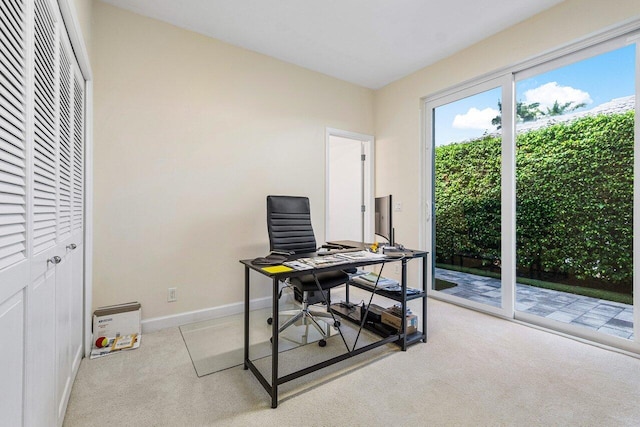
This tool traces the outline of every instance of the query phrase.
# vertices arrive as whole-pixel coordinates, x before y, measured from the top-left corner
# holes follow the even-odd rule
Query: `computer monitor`
[[[387,240],[392,247],[394,244],[394,232],[392,220],[392,195],[375,198],[375,234]]]

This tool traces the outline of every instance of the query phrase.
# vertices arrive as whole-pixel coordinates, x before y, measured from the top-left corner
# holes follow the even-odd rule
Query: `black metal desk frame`
[[[357,349],[353,349],[332,358],[297,371],[282,377],[278,377],[278,346],[279,324],[278,319],[279,297],[279,283],[289,278],[310,274],[310,270],[294,271],[272,274],[262,270],[263,265],[254,265],[251,260],[240,260],[245,268],[244,330],[244,370],[250,369],[271,397],[271,407],[276,409],[278,402],[278,386],[292,380],[373,349],[389,343],[396,343],[401,347],[402,351],[406,351],[408,345],[421,341],[426,343],[427,337],[426,279],[427,275],[427,252],[421,251],[407,250],[402,258],[389,258],[352,262],[313,269],[318,273],[396,262],[401,262],[402,267],[401,274],[401,298],[397,299],[402,305],[402,319],[406,318],[407,304],[407,264],[409,260],[420,258],[422,262],[422,293],[412,298],[422,298],[422,330],[409,336],[405,332],[405,322],[402,322],[402,327],[399,332]],[[272,316],[274,320],[272,324],[272,376],[270,384],[249,358],[249,314],[250,292],[250,275],[251,269],[272,279]],[[296,258],[313,256],[316,254],[302,254]],[[351,283],[346,286],[355,284]]]

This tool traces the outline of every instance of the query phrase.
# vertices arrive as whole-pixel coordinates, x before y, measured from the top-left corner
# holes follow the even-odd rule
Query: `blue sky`
[[[635,94],[635,43],[631,45],[517,82],[516,87],[516,99],[525,103],[540,102],[543,112],[546,106],[551,106],[555,100],[561,102],[587,103],[587,106],[578,110],[588,110],[613,99]],[[492,118],[498,115],[498,101],[501,97],[501,90],[497,88],[436,108],[435,116],[435,132],[436,146],[478,137],[487,132],[495,132],[495,127],[490,124]]]

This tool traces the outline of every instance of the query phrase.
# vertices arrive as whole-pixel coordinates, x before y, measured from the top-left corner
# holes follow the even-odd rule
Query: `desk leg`
[[[244,310],[244,370],[248,369],[247,361],[249,360],[249,300],[250,302],[249,281],[250,269],[247,267],[245,267],[245,287]]]
[[[278,386],[278,355],[279,315],[278,311],[279,305],[279,281],[277,278],[273,278],[273,286],[272,295],[273,299],[272,306],[272,320],[273,318],[272,327],[272,382],[271,384],[272,388],[271,395],[272,399],[271,408],[277,408],[278,396],[277,392]]]
[[[348,304],[350,300],[349,295],[349,283],[347,282],[345,286],[345,300],[347,304]]]
[[[401,261],[402,267],[401,283],[402,291],[402,301],[401,332],[403,333],[402,346],[402,351],[407,351],[407,330],[406,326],[407,306],[407,273],[406,269],[407,265],[407,260],[403,258]]]
[[[422,300],[422,320],[423,342],[427,343],[427,297],[425,296]],[[422,259],[422,265],[423,269],[422,274],[422,288],[423,292],[427,292],[427,270],[428,262],[426,254]]]

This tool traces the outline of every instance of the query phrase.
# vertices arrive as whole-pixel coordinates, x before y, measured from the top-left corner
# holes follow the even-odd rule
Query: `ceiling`
[[[557,4],[563,0],[314,0],[101,0],[107,3],[257,52],[365,87],[377,89],[448,56]]]

